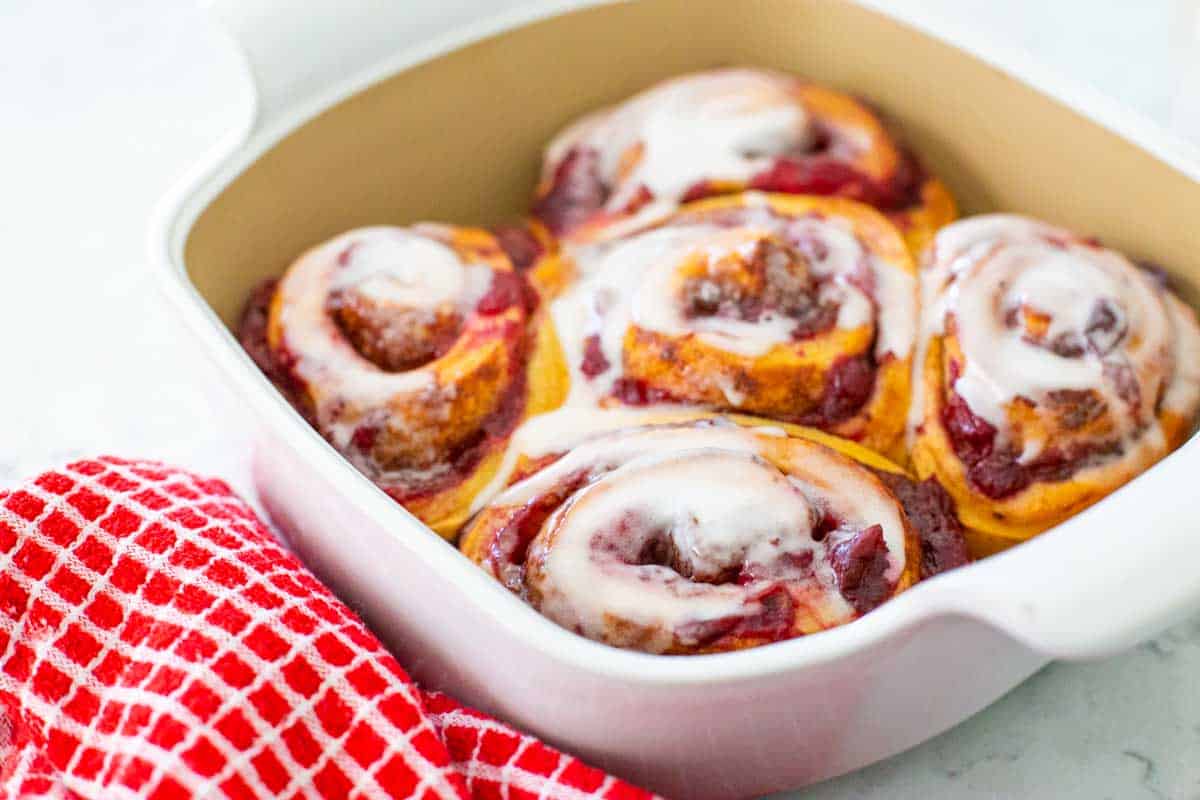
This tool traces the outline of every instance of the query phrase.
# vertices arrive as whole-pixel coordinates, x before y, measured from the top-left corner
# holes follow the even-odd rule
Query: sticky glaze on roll
[[[854,97],[778,72],[753,69],[722,69],[677,77],[658,84],[616,106],[587,115],[563,131],[547,147],[534,212],[553,230],[571,244],[608,238],[671,213],[681,202],[750,189],[798,194],[839,195],[870,204],[889,214],[915,249],[919,249],[937,227],[955,218],[955,205],[944,185],[924,172],[871,108]]]
[[[464,535],[462,549],[490,573],[560,625],[609,644],[654,652],[685,653],[736,649],[799,636],[839,625],[867,613],[920,578],[926,541],[910,520],[943,525],[944,538],[930,563],[945,569],[965,562],[960,529],[953,517],[932,523],[938,511],[902,503],[889,480],[914,487],[894,465],[868,451],[812,431],[752,419],[649,412],[564,409],[531,421],[522,430],[498,479],[512,483],[481,510]]]
[[[955,223],[939,232],[922,265],[924,325],[911,423],[912,458],[921,475],[935,475],[956,499],[967,525],[1009,541],[1023,539],[1065,519],[1137,475],[1183,441],[1200,406],[1200,335],[1195,316],[1156,277],[1118,253],[1061,228],[1015,215],[984,215]]]
[[[918,311],[915,268],[895,227],[873,209],[846,199],[748,194],[691,203],[659,225],[618,240],[579,247],[572,252],[573,282],[549,305],[571,377],[570,405],[682,403],[742,412],[815,426],[893,454],[901,448]]]
[[[322,434],[360,470],[432,526],[450,535],[461,523],[470,500],[498,461],[504,439],[523,416],[556,405],[561,396],[561,372],[545,359],[555,352],[536,323],[537,296],[490,233],[482,230],[426,224],[409,228],[379,227],[352,230],[301,255],[278,283],[258,297],[267,307],[249,307],[242,330],[247,346]]]
[[[464,551],[558,624],[609,644],[657,652],[732,649],[800,635],[840,624],[868,611],[916,580],[919,567],[918,542],[898,501],[865,467],[821,445],[789,437],[777,428],[751,429],[710,419],[627,428],[555,443],[566,451],[554,461],[501,493],[475,518],[463,541]]]

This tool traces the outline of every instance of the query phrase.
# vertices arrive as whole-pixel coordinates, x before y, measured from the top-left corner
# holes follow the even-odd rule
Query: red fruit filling
[[[489,289],[478,302],[476,306],[478,313],[487,316],[498,314],[512,307],[520,307],[527,314],[532,314],[538,304],[537,294],[527,280],[519,272],[497,271],[493,275]]]
[[[1084,334],[1091,350],[1097,355],[1102,357],[1107,355],[1117,347],[1126,334],[1126,326],[1119,311],[1114,304],[1106,300],[1101,300],[1094,306],[1086,324]]]
[[[259,284],[247,299],[238,326],[238,334],[241,345],[257,366],[274,382],[279,383],[276,373],[279,366],[268,344],[269,309],[278,281],[277,279],[268,279]]]
[[[513,510],[501,526],[492,534],[487,550],[487,561],[503,584],[511,590],[523,594],[524,577],[529,546],[551,514],[587,481],[587,472],[580,472],[567,478],[554,490],[535,498],[525,505]]]
[[[645,406],[679,401],[666,390],[654,387],[642,379],[622,377],[616,380],[611,391],[611,395],[625,405],[634,406]]]
[[[501,248],[518,271],[525,271],[532,267],[545,252],[543,246],[526,227],[517,225],[507,225],[494,228],[493,232]]]
[[[877,476],[899,500],[920,541],[922,558],[920,574],[921,580],[968,563],[970,559],[965,540],[963,527],[957,516],[953,498],[933,479],[915,482],[903,475],[877,470],[873,470]]]
[[[896,174],[887,182],[878,181],[860,172],[849,164],[832,156],[818,155],[810,157],[780,158],[768,169],[753,177],[750,182],[751,189],[792,194],[807,194],[844,197],[871,205],[882,210],[898,210],[918,204],[922,175],[911,157],[904,158]]]
[[[897,211],[919,205],[924,172],[909,152],[902,152],[897,170],[889,179],[881,181],[864,174],[837,155],[827,133],[808,152],[779,158],[768,168],[751,178],[747,188],[760,191],[848,197],[886,211]],[[599,154],[591,148],[574,148],[556,167],[547,192],[534,205],[533,212],[555,233],[561,235],[587,222],[602,212],[611,192],[599,172]],[[680,201],[689,202],[724,193],[713,180],[702,179],[688,188]],[[638,190],[622,213],[633,213],[654,198],[644,185]]]
[[[561,235],[586,222],[595,214],[602,210],[610,192],[599,174],[599,154],[593,149],[576,148],[568,153],[555,170],[549,191],[534,204],[533,212],[553,233]]]
[[[877,607],[891,595],[894,585],[885,577],[889,566],[889,556],[881,525],[872,525],[833,547],[830,556],[841,594],[859,614],[865,614]]]
[[[874,389],[876,367],[871,358],[867,356],[842,357],[833,363],[827,375],[824,392],[816,408],[798,420],[802,424],[814,427],[826,428],[853,416],[867,403]]]
[[[240,344],[258,367],[305,420],[313,424],[312,411],[303,399],[303,388],[294,378],[291,369],[296,360],[285,350],[275,353],[268,344],[268,331],[269,309],[278,283],[278,279],[267,279],[257,286],[248,298],[240,319],[237,332]]]
[[[796,603],[784,586],[772,583],[757,595],[748,599],[748,603],[756,604],[760,607],[754,614],[734,615],[717,619],[694,622],[682,626],[675,632],[680,640],[700,647],[713,646],[726,639],[753,639],[774,642],[789,638],[793,635],[796,613]]]
[[[802,313],[793,315],[798,322],[791,332],[792,341],[802,341],[828,332],[835,327],[839,310],[836,305],[828,304],[817,304],[809,307]]]
[[[378,426],[367,424],[359,427],[354,430],[351,440],[353,446],[360,451],[366,453],[370,452],[374,446],[378,437],[379,431]]]
[[[1122,449],[1120,442],[1101,442],[1078,445],[1066,451],[1055,448],[1049,449],[1027,463],[1019,463],[1020,454],[1013,446],[997,446],[995,427],[975,414],[958,394],[949,389],[941,417],[955,453],[965,466],[969,484],[986,497],[998,500],[1012,496],[1038,482],[1055,482],[1067,479],[1083,468],[1120,453]]]
[[[603,351],[599,335],[593,334],[585,338],[583,356],[580,368],[582,373],[588,378],[592,378],[607,371],[611,365]]]

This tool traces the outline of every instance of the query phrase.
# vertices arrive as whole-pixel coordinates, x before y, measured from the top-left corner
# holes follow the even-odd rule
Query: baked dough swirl
[[[573,245],[615,236],[668,215],[682,203],[709,196],[752,190],[798,194],[836,195],[868,203],[890,215],[916,252],[939,226],[956,217],[955,203],[943,183],[925,174],[914,158],[896,139],[875,111],[855,97],[778,72],[741,68],[700,72],[664,81],[617,105],[585,116],[560,133],[548,146],[533,211],[557,234]]]
[[[761,421],[650,415],[575,410],[547,415],[527,423],[514,447],[520,452],[501,474],[515,481],[482,509],[465,532],[460,546],[469,557],[555,622],[588,637],[617,646],[657,653],[713,652],[753,646],[824,630],[861,616],[914,583],[921,573],[921,542],[900,501],[867,463],[895,471],[883,458],[847,442],[843,453],[817,441],[835,442],[815,431],[804,437]]]
[[[478,229],[423,224],[407,228],[377,227],[352,230],[304,253],[271,291],[264,335],[270,370],[318,430],[362,472],[437,531],[450,536],[463,521],[469,502],[499,462],[504,440],[523,416],[553,407],[561,398],[561,371],[547,361],[552,334],[537,324],[538,297],[490,232]]]
[[[780,72],[744,68],[710,70],[668,80],[566,127],[547,147],[529,219],[493,230],[430,224],[356,229],[313,248],[251,298],[239,330],[245,349],[306,419],[361,472],[510,589],[559,624],[597,641],[657,653],[700,653],[744,648],[821,631],[864,615],[918,580],[1012,545],[1056,525],[1148,469],[1190,435],[1200,409],[1200,323],[1156,272],[1073,232],[1016,215],[992,214],[955,222],[956,204],[941,181],[925,172],[876,111],[861,99]]]
[[[977,539],[977,549],[991,549],[1026,538],[1063,520],[1135,477],[1184,441],[1200,404],[1200,334],[1195,315],[1156,276],[1118,253],[1061,228],[1020,216],[996,214],[962,220],[939,231],[922,267],[924,326],[912,422],[911,458],[921,476],[935,476],[955,498],[964,524],[998,540],[989,545]]]
[[[672,402],[736,411],[815,426],[893,455],[902,447],[917,316],[916,268],[895,228],[874,209],[845,199],[748,193],[691,203],[659,225],[621,239],[577,248],[572,252],[573,281],[549,306],[571,376],[570,404],[637,405]]]

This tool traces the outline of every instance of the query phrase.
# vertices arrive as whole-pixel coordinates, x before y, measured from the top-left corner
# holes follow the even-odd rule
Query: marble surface
[[[244,113],[248,99],[237,61],[200,10],[184,0],[5,0],[0,10],[0,221],[4,282],[0,295],[0,350],[5,375],[0,395],[0,486],[64,458],[103,452],[162,458],[222,476],[248,494],[248,432],[238,427],[226,393],[158,297],[143,254],[146,219],[156,199],[176,177]],[[1161,798],[1200,799],[1200,621],[1198,617],[1130,653],[1098,663],[1052,665],[988,710],[922,747],[860,772],[786,797],[825,798]],[[903,0],[906,6],[932,9],[1021,47],[1167,125],[1194,126],[1189,133],[1200,135],[1200,44],[1189,44],[1196,29],[1197,0],[1122,3],[956,0]],[[515,2],[409,0],[422,30]]]

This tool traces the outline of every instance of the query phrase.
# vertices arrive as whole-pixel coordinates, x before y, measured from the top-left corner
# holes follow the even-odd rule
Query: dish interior
[[[824,0],[645,0],[577,11],[501,34],[399,73],[337,104],[284,138],[225,188],[198,218],[186,241],[185,258],[189,278],[227,325],[233,325],[251,286],[282,271],[303,249],[344,230],[361,225],[436,220],[484,224],[515,218],[526,208],[544,143],[567,121],[671,75],[718,65],[747,64],[784,69],[865,96],[893,119],[926,166],[949,183],[965,213],[1015,209],[1101,238],[1106,244],[1169,269],[1183,298],[1195,305],[1200,298],[1200,248],[1196,247],[1194,210],[1200,209],[1200,185],[1122,138],[979,60],[875,12],[847,3]]]

